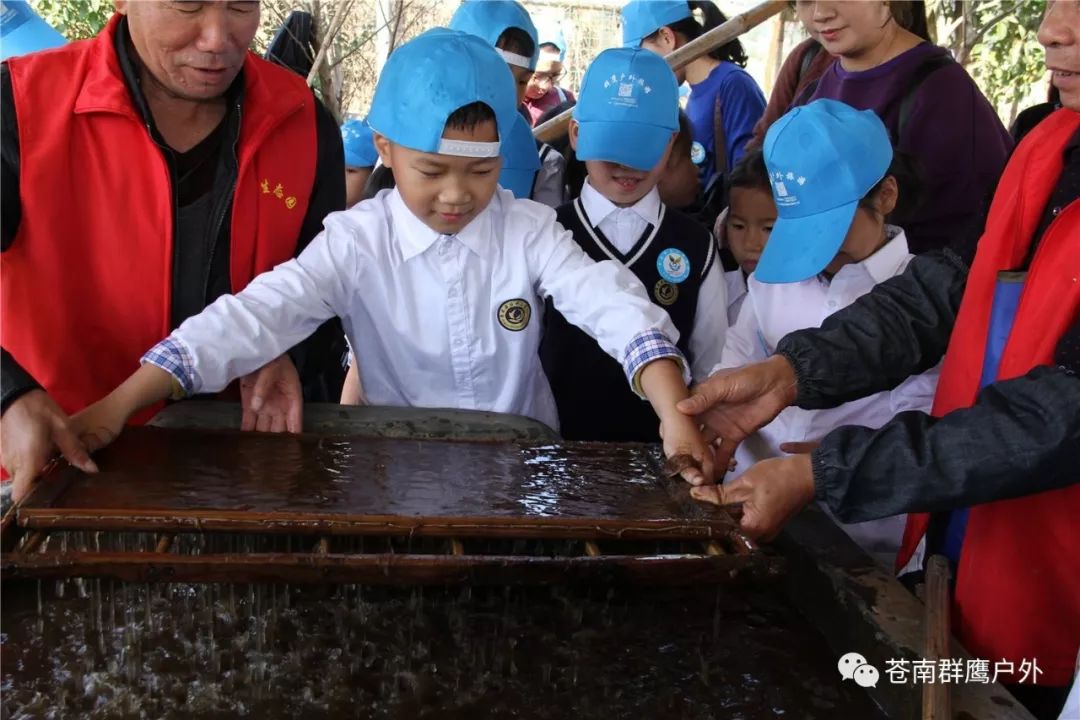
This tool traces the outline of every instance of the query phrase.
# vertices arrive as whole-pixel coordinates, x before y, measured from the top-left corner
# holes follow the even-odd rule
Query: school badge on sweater
[[[679,284],[686,280],[689,276],[691,268],[689,259],[684,252],[676,248],[668,248],[661,252],[657,260],[657,269],[662,279],[672,284]]]

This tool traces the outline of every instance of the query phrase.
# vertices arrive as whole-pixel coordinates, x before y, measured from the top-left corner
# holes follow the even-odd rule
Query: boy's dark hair
[[[693,141],[693,128],[687,115],[681,108],[679,111],[679,129],[672,148],[672,157],[676,156],[677,154],[690,155]]]
[[[552,52],[561,53],[561,48],[553,42],[544,42],[540,43],[539,48],[541,51],[545,49]]]
[[[531,58],[536,49],[536,45],[533,40],[526,31],[516,27],[509,27],[501,34],[495,44],[496,48],[521,55],[527,58]]]
[[[691,11],[691,17],[685,18],[667,26],[670,30],[685,37],[688,41],[692,41],[706,32],[726,22],[728,18],[724,14],[711,0],[688,0],[688,5]],[[748,58],[741,43],[736,39],[708,53],[709,57],[719,61],[727,61],[742,67],[746,66]],[[692,16],[696,12],[700,12],[702,19],[701,24]],[[660,30],[647,37],[654,37]]]
[[[755,148],[746,152],[731,170],[727,177],[728,188],[758,189],[771,193],[772,189],[768,171],[764,159],[762,148]]]
[[[873,209],[873,198],[880,190],[886,178],[891,175],[895,178],[898,189],[897,207],[885,218],[893,224],[903,226],[906,220],[910,218],[922,203],[922,175],[918,161],[913,155],[899,151],[894,151],[893,159],[885,175],[867,194],[859,203],[860,208]]]
[[[494,112],[485,102],[475,102],[460,108],[452,113],[446,120],[445,127],[464,130],[469,130],[484,122],[496,120]]]

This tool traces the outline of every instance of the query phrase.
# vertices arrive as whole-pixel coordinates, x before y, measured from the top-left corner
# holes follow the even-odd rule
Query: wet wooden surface
[[[267,435],[236,432],[131,428],[96,458],[102,472],[92,477],[67,466],[48,475],[20,508],[19,524],[31,528],[232,530],[337,534],[402,534],[584,538],[633,537],[692,539],[726,536],[731,530],[731,517],[688,501],[683,482],[662,478],[660,450],[650,445],[570,444],[522,444],[295,435]]]

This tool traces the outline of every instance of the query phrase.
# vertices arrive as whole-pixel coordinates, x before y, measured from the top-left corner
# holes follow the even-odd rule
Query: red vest
[[[959,563],[954,613],[958,636],[974,656],[996,662],[1004,658],[1018,666],[1023,659],[1036,659],[1043,673],[1038,683],[1063,686],[1071,682],[1080,636],[1080,483],[1060,490],[977,506],[971,509]],[[956,323],[944,361],[933,410],[938,417],[973,404],[979,385],[997,273],[1022,266],[1046,205],[1063,168],[1063,149],[1080,126],[1080,113],[1063,108],[1038,125],[1017,148],[1000,181],[969,277]],[[1080,201],[1071,202],[1049,226],[1036,250],[998,372],[999,381],[1022,376],[1036,366],[1052,364],[1056,345],[1080,314]],[[928,515],[911,515],[898,564],[906,564],[927,527]]]
[[[8,60],[19,129],[21,222],[16,237],[0,263],[1,343],[43,386],[66,412],[75,412],[108,393],[138,368],[140,356],[169,333],[174,214],[168,165],[129,95],[114,47],[118,14],[96,38]],[[249,54],[245,61],[242,121],[237,151],[239,172],[233,197],[230,246],[231,290],[239,291],[254,277],[293,256],[315,178],[317,148],[315,100],[301,77]]]

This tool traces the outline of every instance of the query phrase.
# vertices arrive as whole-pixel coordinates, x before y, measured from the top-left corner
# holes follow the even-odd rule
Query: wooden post
[[[949,566],[946,558],[936,554],[928,560],[926,574],[925,619],[925,640],[924,659],[932,661],[936,664],[938,660],[948,658],[950,654],[950,629]],[[923,684],[922,707],[922,720],[951,720],[951,701],[949,691],[951,685],[939,682],[932,682]]]
[[[746,12],[731,18],[726,22],[670,53],[665,58],[673,70],[677,71],[696,59],[742,35],[784,9],[787,5],[786,0],[764,0],[766,1]],[[566,133],[572,110],[568,110],[534,129],[535,138],[545,142],[549,142],[560,137]]]

